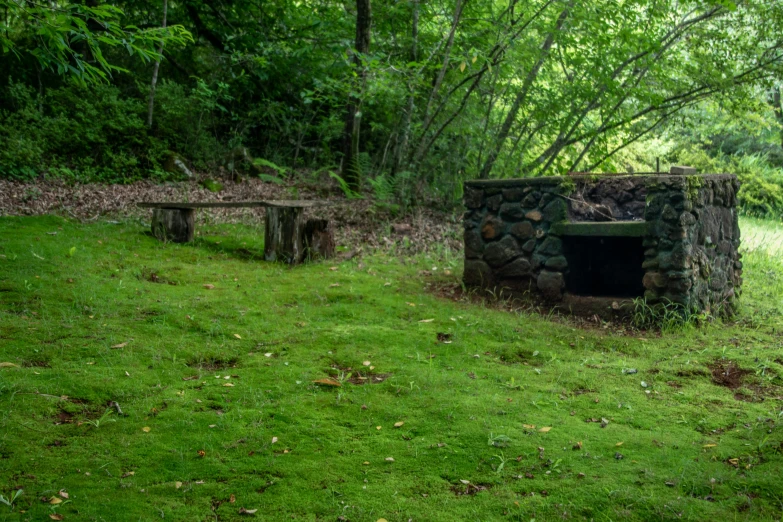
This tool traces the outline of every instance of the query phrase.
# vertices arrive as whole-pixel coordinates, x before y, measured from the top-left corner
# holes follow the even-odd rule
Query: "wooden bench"
[[[326,219],[313,219],[304,221],[302,213],[305,208],[327,205],[325,202],[292,200],[253,201],[189,203],[165,202],[141,202],[136,205],[142,208],[153,208],[151,229],[154,236],[161,240],[182,243],[192,241],[194,234],[194,222],[195,210],[201,208],[266,208],[264,259],[270,261],[282,261],[292,264],[301,263],[304,259],[317,257],[328,258],[334,256],[334,244],[333,233]]]

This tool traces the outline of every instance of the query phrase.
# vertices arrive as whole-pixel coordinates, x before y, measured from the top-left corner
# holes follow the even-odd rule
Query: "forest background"
[[[70,182],[130,183],[144,178],[162,182],[187,179],[181,162],[202,178],[260,177],[272,183],[295,179],[334,180],[349,196],[364,191],[403,208],[426,201],[451,206],[460,201],[463,180],[563,174],[570,172],[650,172],[679,162],[707,172],[734,172],[742,178],[741,206],[745,214],[780,217],[783,212],[783,3],[765,0],[731,1],[617,0],[384,0],[149,0],[61,2],[0,0],[0,178],[22,181],[48,178]]]

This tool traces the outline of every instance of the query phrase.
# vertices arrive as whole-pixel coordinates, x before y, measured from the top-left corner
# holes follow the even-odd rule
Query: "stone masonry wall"
[[[489,288],[506,288],[517,294],[530,292],[541,293],[548,301],[560,300],[565,284],[563,273],[567,267],[560,238],[549,234],[550,224],[568,219],[568,204],[562,192],[572,193],[573,185],[567,178],[551,177],[519,180],[478,181],[466,183],[464,200],[467,211],[464,217],[465,262],[464,281],[467,286]]]
[[[739,183],[734,175],[715,175],[710,176],[663,177],[652,180],[648,185],[649,195],[644,218],[652,224],[645,241],[645,276],[644,280],[645,296],[649,302],[672,301],[692,310],[730,316],[734,311],[741,286],[740,237],[736,200]]]
[[[600,176],[556,177],[466,182],[464,228],[465,254],[464,278],[465,286],[508,290],[514,295],[532,297],[556,306],[567,296],[565,284],[569,269],[561,236],[555,233],[563,228],[558,223],[608,221],[638,221],[644,232],[644,297],[651,303],[674,302],[688,309],[723,314],[733,313],[741,282],[741,264],[739,258],[739,231],[735,195],[740,185],[733,175]]]

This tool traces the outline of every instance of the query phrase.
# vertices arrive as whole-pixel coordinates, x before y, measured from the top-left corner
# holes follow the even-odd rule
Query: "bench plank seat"
[[[136,204],[139,208],[187,209],[210,208],[238,208],[257,207],[300,208],[307,208],[328,205],[328,202],[301,200],[263,200],[259,201],[231,201],[209,202],[141,202]]]

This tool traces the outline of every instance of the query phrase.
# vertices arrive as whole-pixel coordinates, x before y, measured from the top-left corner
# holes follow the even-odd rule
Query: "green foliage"
[[[115,86],[97,85],[81,87],[69,86],[48,90],[42,98],[35,95],[33,89],[14,82],[6,90],[11,109],[0,109],[0,138],[7,146],[0,148],[0,175],[13,179],[30,179],[44,175],[62,177],[71,181],[97,181],[126,183],[152,174],[160,179],[169,178],[159,168],[167,149],[166,144],[147,134],[143,120],[144,103],[139,99],[123,97]]]
[[[373,196],[376,202],[383,204],[394,204],[397,210],[405,211],[415,205],[417,197],[415,190],[415,177],[413,173],[409,171],[402,171],[393,176],[386,174],[380,174],[374,177],[370,177],[366,179],[372,190]]]
[[[256,158],[253,163],[257,166],[270,168],[276,172],[280,176],[285,176],[287,169],[279,166],[272,162],[268,160],[260,158]],[[282,180],[278,179],[280,178],[276,178],[278,182]]]
[[[334,172],[329,171],[329,177],[335,180],[343,193],[347,198],[352,199],[361,198],[361,194],[351,189],[348,183],[339,175]]]
[[[644,298],[634,298],[633,303],[633,312],[631,316],[631,322],[634,327],[645,330],[649,329],[669,333],[680,331],[688,327],[701,325],[706,321],[713,320],[710,316],[704,313],[693,313],[682,306],[669,300],[665,300],[661,303],[651,304]]]
[[[210,178],[199,181],[200,185],[209,191],[217,193],[223,190],[223,184],[217,181]]]
[[[695,144],[714,155],[765,154],[774,166],[783,156],[769,138],[781,129],[776,118],[720,118],[720,109],[750,114],[768,105],[768,91],[781,76],[783,59],[776,36],[783,33],[783,7],[759,0],[737,3],[727,1],[618,3],[614,1],[506,3],[445,0],[374,4],[370,51],[355,57],[347,39],[356,31],[353,6],[321,1],[306,9],[287,0],[168,3],[168,19],[181,24],[159,30],[162,4],[150,1],[112,1],[96,7],[81,2],[35,3],[0,0],[7,11],[0,36],[10,59],[0,63],[0,89],[27,89],[28,104],[2,114],[14,121],[0,130],[12,142],[0,161],[0,176],[27,179],[43,174],[81,180],[125,181],[147,177],[158,178],[161,150],[177,151],[196,172],[232,176],[253,174],[252,162],[235,163],[232,152],[240,146],[283,176],[281,169],[322,168],[342,163],[348,100],[362,112],[356,162],[346,166],[382,198],[437,200],[451,204],[459,200],[464,179],[558,174],[597,169],[624,171],[628,166],[651,165],[670,140]],[[76,132],[69,141],[58,135],[52,142],[36,126],[60,118],[99,132]],[[80,121],[81,104],[51,98],[68,90],[74,98],[99,105],[104,124]],[[152,125],[148,129],[145,117],[151,77],[150,62],[161,58]],[[71,81],[110,83],[121,111],[105,110],[106,93],[85,90]],[[767,127],[765,139],[743,140],[744,129]],[[386,186],[402,172],[413,173],[404,188]],[[200,37],[191,41],[188,30]]]
[[[23,488],[18,488],[7,498],[0,493],[0,503],[4,504],[13,510],[15,503],[18,499],[24,492]]]
[[[678,157],[681,163],[693,166],[705,173],[732,173],[737,175],[741,183],[741,188],[738,194],[739,207],[744,214],[751,216],[779,218],[783,217],[783,169],[772,167],[763,156],[752,155],[710,157],[706,151],[694,148],[690,148],[679,152]]]
[[[125,70],[110,62],[103,52],[107,48],[121,48],[130,56],[136,56],[144,63],[161,58],[156,49],[166,43],[170,45],[182,45],[193,41],[189,32],[180,25],[169,26],[165,29],[152,28],[143,30],[133,25],[122,27],[123,12],[119,7],[109,4],[96,5],[68,2],[38,4],[16,0],[0,0],[0,9],[3,13],[3,19],[0,25],[0,48],[6,57],[10,54],[20,57],[24,52],[34,57],[41,69],[54,71],[59,75],[70,75],[81,84],[107,82],[113,73]],[[35,35],[31,42],[28,38],[30,34]]]

